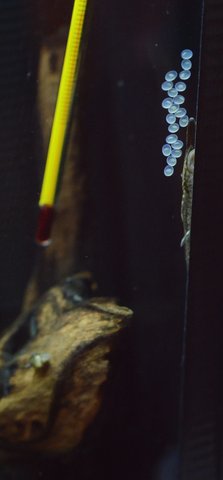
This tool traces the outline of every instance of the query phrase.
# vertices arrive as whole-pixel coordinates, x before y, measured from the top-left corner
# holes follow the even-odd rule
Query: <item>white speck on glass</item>
[[[182,150],[181,149],[179,150],[172,150],[171,156],[175,157],[176,158],[180,158],[182,155]]]
[[[192,62],[189,60],[182,60],[181,65],[182,69],[187,71],[191,69],[192,65]]]
[[[183,116],[183,117],[179,119],[179,125],[182,127],[187,127],[189,123],[189,117],[187,115]]]
[[[183,148],[183,142],[181,140],[177,140],[172,146],[173,149],[175,150],[179,150]]]
[[[175,97],[173,101],[174,101],[174,104],[179,105],[184,103],[185,99],[186,98],[182,95],[177,95],[177,97]]]
[[[170,124],[174,124],[176,122],[176,118],[175,114],[167,114],[166,119],[167,123]]]
[[[165,76],[165,80],[169,82],[171,82],[176,79],[178,74],[176,74],[178,73],[174,70],[167,72]]]
[[[172,166],[167,165],[164,169],[164,175],[168,177],[169,177],[170,175],[171,177],[174,172],[174,170]]]
[[[175,134],[171,134],[166,137],[166,142],[171,145],[175,143],[178,139],[178,136]]]
[[[177,133],[175,132],[179,131],[179,125],[176,123],[173,124],[168,126],[168,131],[171,133]]]
[[[176,88],[178,92],[182,92],[186,90],[186,86],[185,82],[178,82],[175,84],[175,88]]]
[[[163,155],[167,157],[171,155],[172,150],[170,145],[168,144],[164,144],[162,148],[162,151]]]
[[[178,105],[173,105],[175,104],[171,105],[168,109],[168,112],[172,114],[176,112],[178,109]]]
[[[163,91],[168,91],[172,89],[173,87],[173,82],[170,82],[166,81],[162,83],[161,88]]]
[[[186,59],[187,60],[192,58],[193,54],[193,52],[189,49],[184,49],[181,53],[181,57],[182,59]]]
[[[165,98],[162,102],[162,106],[164,109],[168,109],[173,105],[173,101],[169,98]]]
[[[190,70],[184,70],[179,73],[179,78],[182,80],[187,80],[191,77],[191,73]]]
[[[176,118],[180,118],[184,117],[187,113],[186,109],[184,108],[179,108],[175,114]]]
[[[174,166],[175,166],[177,162],[176,158],[172,157],[174,156],[169,156],[167,159],[167,163],[168,165],[173,167]]]
[[[176,97],[178,95],[178,91],[174,88],[170,88],[172,89],[168,90],[168,96],[172,98]]]

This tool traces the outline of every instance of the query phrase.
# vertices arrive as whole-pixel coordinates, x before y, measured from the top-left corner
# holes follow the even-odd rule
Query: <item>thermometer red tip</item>
[[[37,244],[41,246],[46,247],[51,243],[51,229],[54,216],[54,210],[53,206],[45,205],[44,205],[40,207],[40,208],[37,225],[37,227],[35,239]]]

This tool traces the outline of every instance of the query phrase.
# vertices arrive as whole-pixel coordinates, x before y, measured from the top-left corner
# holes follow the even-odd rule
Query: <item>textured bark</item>
[[[48,454],[60,454],[71,450],[79,444],[86,429],[96,416],[102,402],[101,386],[106,380],[109,369],[109,354],[112,349],[112,339],[126,324],[126,320],[132,316],[131,310],[117,305],[113,299],[93,298],[86,300],[86,291],[91,283],[88,277],[84,282],[80,276],[75,276],[48,291],[29,314],[21,316],[2,338],[0,344],[0,375],[2,395],[0,402],[0,438],[2,455],[27,455],[27,451]]]

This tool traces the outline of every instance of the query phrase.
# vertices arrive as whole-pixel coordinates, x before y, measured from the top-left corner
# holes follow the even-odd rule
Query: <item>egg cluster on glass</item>
[[[168,134],[166,138],[166,142],[162,148],[162,152],[166,159],[166,165],[164,169],[164,175],[168,177],[174,173],[174,167],[177,163],[177,159],[181,157],[182,153],[183,143],[178,137],[176,133],[180,131],[180,127],[187,127],[189,122],[189,118],[187,114],[187,110],[183,107],[185,100],[183,93],[187,87],[186,81],[190,78],[192,64],[191,60],[193,53],[190,49],[186,49],[181,52],[181,66],[182,70],[179,74],[174,70],[168,71],[165,76],[165,80],[161,86],[162,90],[168,95],[162,102],[162,107],[167,111],[166,120],[168,127]]]

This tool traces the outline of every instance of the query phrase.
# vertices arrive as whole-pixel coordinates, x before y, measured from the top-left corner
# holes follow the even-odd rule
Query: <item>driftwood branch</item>
[[[131,310],[117,305],[113,299],[95,298],[86,299],[86,282],[89,288],[89,280],[85,281],[79,276],[73,276],[61,285],[50,289],[32,310],[18,319],[0,340],[0,379],[1,389],[0,410],[0,447],[4,453],[20,455],[28,451],[49,454],[58,454],[69,451],[76,447],[82,439],[86,429],[96,416],[102,400],[100,386],[105,382],[109,368],[109,354],[112,348],[112,339],[124,326],[132,314]]]

